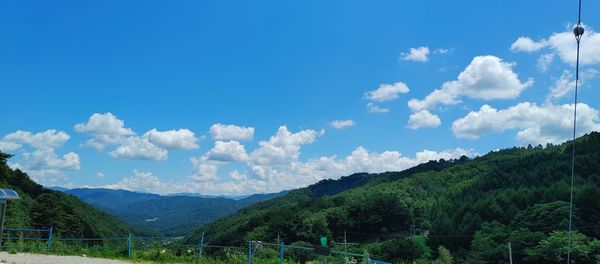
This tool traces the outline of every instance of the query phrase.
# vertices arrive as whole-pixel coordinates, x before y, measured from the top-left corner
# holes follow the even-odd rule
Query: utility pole
[[[344,252],[347,252],[347,232],[345,228],[344,235]]]
[[[510,264],[513,264],[512,254],[512,250],[511,243],[510,241],[508,244],[509,258]]]

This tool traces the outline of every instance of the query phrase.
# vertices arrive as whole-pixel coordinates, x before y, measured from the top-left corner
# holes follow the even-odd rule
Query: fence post
[[[131,249],[132,243],[132,235],[133,234],[129,233],[127,238],[128,250],[128,258],[131,258],[132,248]]]
[[[281,241],[280,244],[280,264],[283,264],[284,258],[284,254],[285,246],[283,241]]]
[[[253,256],[252,255],[252,241],[249,241],[248,250],[248,264],[252,264],[253,263],[252,260]]]
[[[48,239],[47,248],[47,252],[50,252],[51,251],[51,247],[53,231],[53,227],[50,227],[49,230]]]
[[[203,251],[204,240],[205,236],[205,232],[202,232],[201,234],[201,238],[200,242],[197,256],[196,261],[196,262],[200,262],[199,261],[202,255]]]

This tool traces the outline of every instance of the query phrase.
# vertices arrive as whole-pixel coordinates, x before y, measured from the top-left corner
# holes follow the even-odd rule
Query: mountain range
[[[213,245],[242,246],[253,240],[268,242],[283,241],[287,244],[308,246],[318,244],[322,236],[329,237],[332,249],[341,251],[345,249],[355,252],[368,252],[374,257],[399,263],[428,263],[443,254],[445,259],[454,257],[455,263],[508,263],[507,246],[511,242],[512,258],[517,263],[561,263],[566,257],[568,232],[572,141],[559,145],[516,147],[491,152],[476,158],[462,157],[456,160],[431,161],[404,171],[373,174],[357,174],[337,180],[329,180],[291,191],[286,195],[243,208],[238,213],[223,217],[202,226],[187,238],[190,243],[197,243],[200,231],[206,233],[206,243]],[[577,263],[597,263],[600,259],[600,133],[594,132],[577,139],[573,200],[573,246],[570,258]]]
[[[70,189],[51,187],[77,197],[98,209],[115,216],[137,228],[141,233],[151,235],[181,236],[187,234],[199,225],[236,212],[242,208],[255,203],[284,195],[288,191],[283,191],[278,193],[249,195],[244,197],[214,197],[195,194],[176,194],[164,196],[156,194],[101,188],[82,188]]]

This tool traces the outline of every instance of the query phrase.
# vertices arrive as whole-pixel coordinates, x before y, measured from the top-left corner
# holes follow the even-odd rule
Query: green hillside
[[[13,189],[19,193],[21,199],[9,202],[5,223],[6,227],[29,227],[46,228],[52,226],[56,235],[66,237],[86,237],[90,238],[101,237],[124,236],[128,231],[125,225],[106,213],[102,212],[83,202],[74,196],[57,191],[49,190],[34,182],[23,172],[19,170],[13,170],[6,164],[11,155],[0,152],[0,187]]]
[[[367,183],[336,194],[321,196],[313,194],[314,186],[292,191],[285,196],[248,207],[235,214],[201,227],[197,232],[206,231],[208,245],[244,245],[249,240],[275,241],[278,234],[286,243],[303,242],[318,244],[319,236],[326,235],[334,240],[332,246],[340,248],[346,230],[348,242],[361,244],[348,246],[355,251],[368,250],[372,255],[389,260],[432,260],[442,253],[440,259],[448,259],[447,248],[457,263],[508,263],[507,243],[512,243],[513,260],[517,263],[558,263],[566,256],[570,165],[571,159],[570,142],[557,146],[518,147],[492,152],[472,160],[464,157],[459,160],[430,162],[406,171],[369,175]],[[600,133],[595,132],[578,139],[575,186],[574,235],[574,263],[600,263],[600,217]]]

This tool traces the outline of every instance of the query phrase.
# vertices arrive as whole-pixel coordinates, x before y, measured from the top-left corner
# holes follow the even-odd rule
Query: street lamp
[[[17,192],[13,190],[7,189],[0,189],[0,211],[1,209],[0,216],[0,248],[2,248],[2,237],[4,230],[4,224],[5,216],[7,205],[7,201],[10,200],[20,199],[20,198]]]

